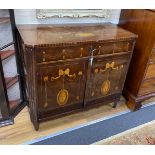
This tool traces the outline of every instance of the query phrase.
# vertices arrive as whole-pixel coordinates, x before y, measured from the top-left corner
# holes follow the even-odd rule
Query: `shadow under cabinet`
[[[23,62],[26,81],[27,93],[29,100],[29,105],[31,120],[33,123],[36,130],[39,130],[39,123],[48,119],[63,115],[74,111],[81,110],[94,105],[102,104],[119,101],[122,91],[128,68],[132,54],[136,37],[136,35],[114,25],[108,23],[100,25],[92,24],[70,25],[45,25],[22,25],[18,26],[19,36],[18,34],[18,39],[20,47],[20,54]]]

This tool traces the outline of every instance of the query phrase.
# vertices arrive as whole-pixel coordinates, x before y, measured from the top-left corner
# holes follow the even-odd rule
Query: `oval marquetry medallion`
[[[107,80],[103,82],[101,88],[101,93],[104,95],[108,94],[110,89],[110,82],[111,81]]]
[[[61,106],[65,105],[67,103],[69,95],[68,91],[65,89],[61,89],[57,95],[57,103]]]

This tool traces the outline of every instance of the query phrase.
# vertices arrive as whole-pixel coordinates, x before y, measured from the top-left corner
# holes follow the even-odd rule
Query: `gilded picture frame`
[[[66,17],[71,18],[78,18],[91,17],[95,17],[104,18],[108,17],[108,9],[38,9],[37,11],[36,9],[36,14],[38,19],[55,18],[53,17],[58,18],[62,18]]]

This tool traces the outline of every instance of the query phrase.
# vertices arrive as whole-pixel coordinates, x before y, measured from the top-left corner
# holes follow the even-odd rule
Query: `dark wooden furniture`
[[[0,59],[0,126],[3,126],[13,124],[13,120],[9,115],[9,108],[7,103],[8,99],[6,94],[5,92],[7,91],[5,85],[4,80],[5,82],[3,75],[2,68],[2,64]]]
[[[22,68],[19,57],[18,52],[18,47],[16,37],[16,30],[17,30],[15,25],[14,12],[13,10],[9,10],[5,9],[6,10],[0,9],[0,127],[3,126],[11,124],[13,124],[13,119],[18,113],[26,104],[26,94],[24,90],[24,82],[22,79],[22,72],[20,68]],[[14,55],[16,56],[17,72],[17,75],[16,75],[12,77],[5,77],[5,73],[3,63],[3,61],[5,65],[5,61],[10,61],[7,59]],[[8,96],[8,93],[13,85],[17,83],[18,82],[19,84],[20,94],[20,98],[16,100],[10,100]],[[16,67],[16,66],[12,66],[12,67]]]
[[[39,128],[39,122],[75,111],[85,109],[94,105],[115,102],[114,106],[116,106],[116,102],[119,101],[124,83],[135,41],[136,35],[111,24],[98,25],[88,24],[81,25],[64,25],[60,26],[48,25],[36,25],[18,26],[19,34],[19,40],[21,47],[20,52],[24,66],[29,102],[30,116],[36,130]]]
[[[128,103],[127,104],[131,109],[136,110],[140,108],[142,104],[140,103],[143,101],[151,97],[155,96],[155,11],[153,10],[143,10],[137,9],[139,10],[122,10],[121,12],[119,24],[122,27],[136,34],[138,34],[138,39],[137,39],[131,62],[128,73],[124,88],[124,96],[128,99]]]

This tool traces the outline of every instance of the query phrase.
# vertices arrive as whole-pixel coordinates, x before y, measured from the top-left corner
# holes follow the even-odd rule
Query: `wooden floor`
[[[92,121],[116,114],[127,110],[128,109],[125,104],[125,100],[122,98],[117,108],[112,108],[110,104],[91,109],[87,111],[81,112],[76,113],[68,116],[53,120],[46,122],[40,124],[40,128],[39,131],[35,131],[29,117],[29,112],[28,114],[27,106],[15,119],[15,124],[13,125],[8,126],[0,128],[0,144],[21,144],[32,140],[38,138],[49,135],[50,134],[58,132],[62,130],[74,127]]]
[[[120,102],[120,103],[116,109],[112,108],[111,105],[106,105],[91,109],[87,111],[81,112],[80,112],[67,116],[57,119],[46,122],[40,124],[40,128],[39,131],[35,131],[29,117],[29,113],[28,112],[27,107],[21,111],[21,112],[15,119],[15,124],[13,125],[8,126],[0,128],[0,144],[21,144],[25,142],[27,142],[34,139],[49,135],[50,134],[58,132],[62,130],[70,128],[98,119],[108,116],[127,110],[127,108],[125,104],[123,103],[125,102],[123,98]]]

